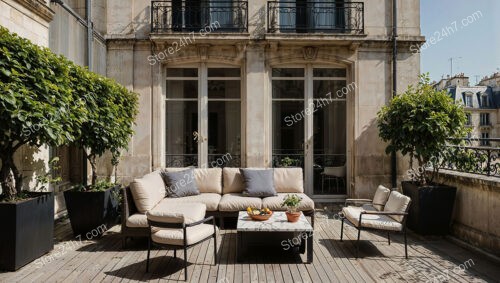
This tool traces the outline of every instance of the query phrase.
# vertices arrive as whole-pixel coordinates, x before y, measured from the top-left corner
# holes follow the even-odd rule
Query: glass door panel
[[[304,108],[304,101],[274,101],[272,110],[273,114],[273,163],[273,167],[285,167],[287,166],[300,167],[304,168],[304,120],[299,118],[297,114],[303,112]]]
[[[197,132],[198,126],[198,101],[167,101],[166,106],[166,161],[166,167],[177,167],[198,166],[198,144],[193,133]]]

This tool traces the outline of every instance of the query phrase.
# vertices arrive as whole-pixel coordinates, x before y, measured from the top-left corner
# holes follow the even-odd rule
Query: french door
[[[307,66],[276,68],[271,69],[272,83],[272,158],[274,167],[295,166],[304,168],[307,193],[314,196],[345,195],[347,190],[346,125],[346,99],[349,94],[349,89],[346,84],[346,72],[345,68],[317,67],[308,64]]]
[[[184,167],[189,166],[204,167],[239,167],[241,162],[241,68],[214,66],[203,63],[196,66],[188,67],[174,67],[166,69],[166,135],[165,148],[166,156],[165,163],[167,167]]]

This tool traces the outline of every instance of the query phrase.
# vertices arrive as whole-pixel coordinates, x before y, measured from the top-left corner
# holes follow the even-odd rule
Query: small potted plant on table
[[[286,207],[287,209],[286,213],[287,219],[290,222],[296,222],[299,220],[301,213],[300,211],[297,211],[297,209],[302,199],[302,198],[295,194],[289,194],[283,199],[283,203],[281,205],[282,207]]]

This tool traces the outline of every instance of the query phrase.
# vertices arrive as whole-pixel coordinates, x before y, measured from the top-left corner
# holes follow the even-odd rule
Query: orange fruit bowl
[[[272,216],[273,212],[270,210],[266,208],[264,209],[251,209],[250,212],[247,208],[247,213],[249,217],[253,220],[258,221],[263,221],[267,220]]]

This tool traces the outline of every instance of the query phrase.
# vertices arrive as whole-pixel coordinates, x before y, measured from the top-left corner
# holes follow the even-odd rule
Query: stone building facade
[[[375,114],[392,99],[392,1],[292,1],[288,3],[261,0],[243,1],[160,1],[110,0],[105,1],[91,1],[93,13],[92,19],[94,30],[105,38],[106,49],[95,62],[105,62],[105,73],[140,95],[140,110],[132,140],[119,165],[118,176],[124,184],[155,169],[167,166],[229,166],[254,167],[299,166],[304,167],[306,192],[318,201],[333,201],[347,197],[370,197],[378,184],[391,185],[391,159],[385,152],[385,144],[379,139]],[[401,91],[418,80],[420,54],[411,52],[410,46],[423,43],[420,28],[420,2],[398,0],[397,75],[397,89]],[[81,63],[83,54],[71,52],[85,44],[81,36],[64,27],[67,22],[55,19],[51,48]],[[65,1],[84,18],[85,0]],[[408,164],[402,159],[398,159],[398,177],[403,178]],[[101,175],[110,175],[110,169],[103,161],[100,171]]]

